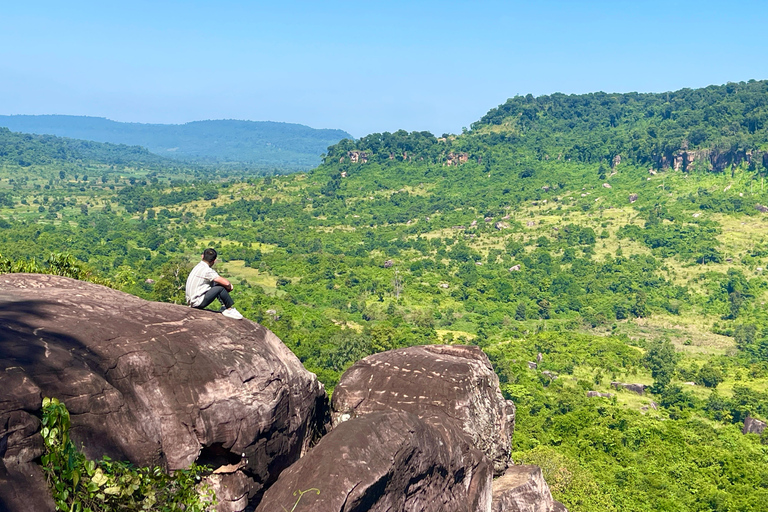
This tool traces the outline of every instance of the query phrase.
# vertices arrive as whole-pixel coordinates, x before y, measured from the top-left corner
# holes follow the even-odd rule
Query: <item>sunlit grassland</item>
[[[285,295],[284,291],[278,289],[277,284],[277,276],[272,275],[261,272],[257,269],[245,266],[244,260],[232,260],[222,264],[221,265],[222,272],[230,276],[236,281],[243,279],[252,285],[260,286],[267,295]]]

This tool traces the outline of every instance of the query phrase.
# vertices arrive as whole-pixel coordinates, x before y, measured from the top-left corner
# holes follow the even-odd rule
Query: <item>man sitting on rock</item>
[[[212,268],[217,258],[217,251],[209,247],[202,253],[202,261],[193,268],[186,281],[186,301],[192,307],[203,310],[217,298],[223,305],[221,312],[224,316],[234,319],[242,319],[243,317],[234,307],[234,302],[228,293],[233,290],[233,286],[228,279],[222,277]]]

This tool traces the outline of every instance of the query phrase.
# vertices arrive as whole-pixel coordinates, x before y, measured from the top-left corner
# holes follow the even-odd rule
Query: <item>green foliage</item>
[[[654,392],[660,393],[665,391],[673,376],[678,359],[678,357],[672,344],[667,340],[658,340],[650,344],[646,353],[644,360],[645,365],[649,368],[654,379]]]
[[[106,457],[99,461],[91,461],[79,452],[69,437],[70,417],[65,405],[54,398],[43,398],[41,434],[46,448],[41,463],[58,510],[80,512],[104,510],[131,510],[140,511],[153,510],[167,512],[177,511],[200,512],[215,509],[215,498],[209,486],[200,483],[200,478],[209,468],[193,465],[189,470],[178,470],[171,476],[158,467],[150,468],[137,468],[126,462],[113,461]]]
[[[69,254],[63,253],[51,253],[42,265],[35,260],[28,260],[22,259],[14,260],[4,257],[0,252],[0,273],[40,273],[56,275],[81,280],[85,280],[99,284],[109,285],[110,283],[96,275],[81,262]]]
[[[711,148],[721,153],[759,147],[768,137],[768,81],[751,81],[655,94],[626,93],[622,94],[595,93],[578,95],[553,94],[536,97],[529,95],[512,97],[504,104],[492,109],[479,121],[472,125],[472,132],[486,133],[492,127],[503,128],[521,144],[529,144],[551,155],[559,154],[583,162],[613,163],[615,154],[641,163],[659,166],[663,158],[669,159],[676,150],[686,149]]]
[[[137,164],[152,165],[162,164],[166,160],[141,147],[109,144],[80,140],[62,138],[51,135],[36,135],[12,132],[6,128],[0,127],[0,145],[3,149],[0,153],[0,164],[6,164],[17,165],[23,168],[39,165],[62,162],[74,163],[79,162],[98,162],[110,165],[133,165]]]
[[[602,510],[645,512],[660,510],[690,511],[731,510],[761,511],[768,494],[768,470],[765,465],[768,449],[759,439],[741,435],[739,423],[748,414],[760,416],[768,405],[763,394],[737,387],[733,400],[714,394],[704,403],[674,384],[668,385],[663,394],[653,397],[661,406],[659,413],[644,415],[613,399],[587,398],[585,391],[600,385],[562,376],[554,381],[541,378],[541,368],[569,370],[569,365],[575,365],[574,374],[584,375],[587,369],[628,376],[641,369],[643,359],[637,350],[627,347],[620,338],[605,338],[564,333],[545,333],[486,348],[499,376],[505,396],[514,399],[517,409],[512,456],[514,463],[539,464],[555,498],[575,512]],[[530,369],[526,362],[534,357],[537,350],[562,346],[562,350],[545,352],[538,369]],[[713,424],[704,415],[717,415],[725,424]]]
[[[157,301],[174,303],[175,304],[186,304],[185,292],[186,280],[193,266],[191,260],[184,258],[179,258],[170,261],[163,266],[160,270],[160,275],[154,285],[152,291],[152,298]]]
[[[723,372],[718,368],[710,364],[707,364],[700,369],[697,376],[696,382],[708,388],[716,388],[719,384],[723,382],[724,378]]]

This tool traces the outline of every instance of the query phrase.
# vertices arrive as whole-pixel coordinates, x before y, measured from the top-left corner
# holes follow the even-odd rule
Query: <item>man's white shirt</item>
[[[220,275],[208,265],[205,261],[202,261],[193,268],[188,277],[186,283],[186,300],[189,305],[196,307],[200,305],[206,292],[213,286],[213,280]]]

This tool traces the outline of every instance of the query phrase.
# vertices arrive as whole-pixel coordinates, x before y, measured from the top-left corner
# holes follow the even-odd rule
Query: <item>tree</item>
[[[714,366],[708,364],[705,365],[699,370],[697,378],[697,383],[702,384],[708,388],[716,388],[724,379],[722,371]]]
[[[152,292],[152,296],[154,300],[179,304],[185,304],[185,286],[187,277],[193,265],[186,259],[180,258],[168,262],[160,270],[161,274],[155,283]]]
[[[654,384],[651,390],[655,393],[660,393],[664,391],[669,384],[674,373],[678,358],[678,356],[671,342],[666,340],[657,340],[650,345],[644,359],[645,366],[650,369],[654,380]]]
[[[551,315],[551,305],[549,301],[545,299],[541,299],[537,304],[539,307],[539,316],[544,319],[549,319]]]

